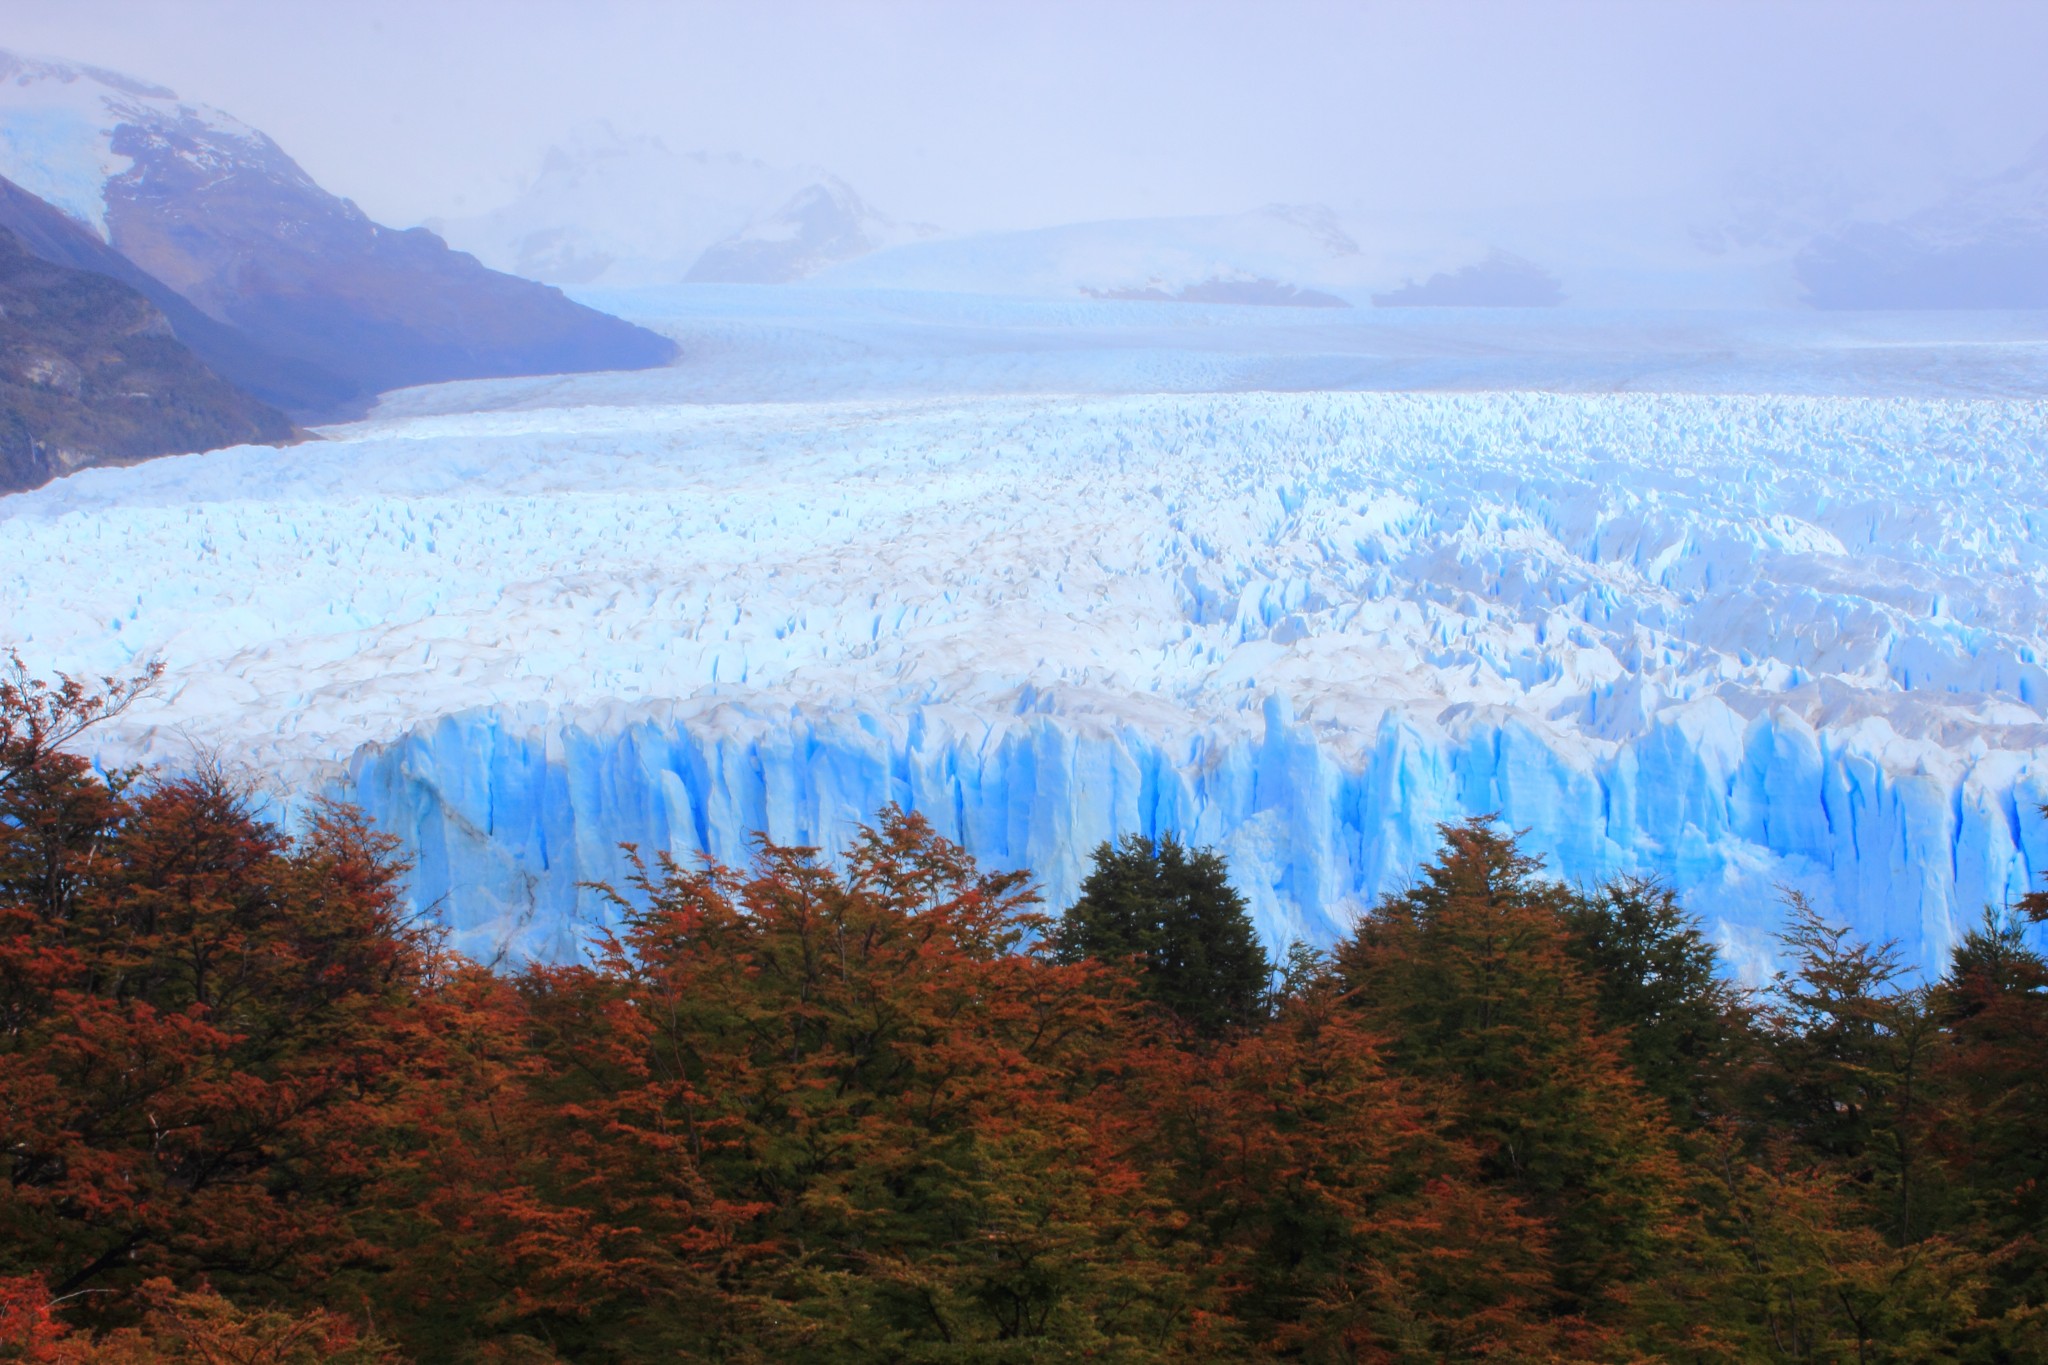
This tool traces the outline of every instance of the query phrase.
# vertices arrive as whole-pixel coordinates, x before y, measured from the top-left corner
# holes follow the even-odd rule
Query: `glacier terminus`
[[[1741,374],[1679,392],[1623,392],[1602,373],[1539,391],[1496,382],[1380,392],[1327,381],[1369,352],[1358,329],[1421,326],[1348,316],[1291,321],[1277,338],[1242,309],[1074,303],[1113,365],[1048,341],[1043,313],[918,319],[884,297],[863,314],[839,294],[816,314],[660,316],[686,355],[671,371],[442,386],[392,395],[375,415],[292,449],[244,448],[83,473],[0,503],[0,594],[24,657],[39,668],[109,674],[161,656],[165,685],[96,737],[101,762],[224,763],[280,774],[282,812],[320,793],[358,802],[407,845],[412,892],[474,957],[569,957],[609,911],[590,883],[623,875],[620,844],[740,863],[754,835],[835,849],[888,801],[919,810],[989,864],[1032,869],[1055,909],[1072,899],[1094,844],[1124,832],[1172,832],[1222,848],[1267,940],[1326,943],[1432,854],[1438,822],[1495,813],[1567,880],[1643,872],[1668,880],[1746,976],[1767,974],[1786,889],[1929,968],[1982,912],[2036,889],[2048,859],[2048,403],[1952,379],[1972,353],[1941,351],[1898,384],[1813,369],[1777,389]],[[1087,389],[1066,382],[1081,368],[1122,377]]]

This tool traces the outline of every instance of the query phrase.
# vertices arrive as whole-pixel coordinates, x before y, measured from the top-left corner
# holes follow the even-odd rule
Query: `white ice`
[[[415,887],[472,954],[569,954],[603,907],[580,883],[620,875],[617,842],[743,860],[751,834],[836,847],[886,800],[913,805],[992,864],[1033,868],[1055,907],[1072,895],[1097,840],[1170,829],[1224,848],[1269,940],[1328,940],[1431,853],[1436,822],[1495,811],[1571,879],[1642,870],[1669,878],[1747,974],[1767,968],[1784,886],[1929,965],[1986,907],[2025,894],[2048,861],[2048,404],[2000,395],[2041,380],[2041,330],[2027,319],[1803,333],[1789,323],[1705,321],[1652,357],[1619,322],[1554,320],[1514,359],[1512,319],[1299,322],[1252,309],[929,301],[789,289],[649,295],[644,307],[686,342],[682,365],[656,374],[456,385],[394,396],[379,417],[290,450],[241,449],[79,474],[0,504],[0,604],[8,639],[39,667],[104,672],[161,655],[169,684],[99,739],[103,759],[187,765],[204,752],[269,776],[285,801],[321,789],[354,798],[409,843]],[[1765,361],[1798,393],[1330,392],[1329,374],[1450,374],[1481,354],[1495,377],[1562,366],[1580,387],[1610,386],[1633,363],[1740,390]],[[1073,373],[1180,393],[1041,392]]]

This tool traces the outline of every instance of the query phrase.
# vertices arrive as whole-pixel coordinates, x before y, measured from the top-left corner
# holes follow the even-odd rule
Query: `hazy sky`
[[[1279,200],[1436,213],[1639,194],[1705,202],[1739,181],[1791,198],[1823,192],[1914,202],[1950,179],[1997,170],[2048,133],[2048,2],[1672,2],[1352,3],[955,0],[951,3],[710,3],[574,0],[0,0],[0,46],[116,67],[228,110],[270,133],[323,184],[395,225],[486,209],[510,195],[550,143],[595,118],[686,150],[732,151],[835,170],[886,213],[964,230],[1161,213],[1233,211]]]

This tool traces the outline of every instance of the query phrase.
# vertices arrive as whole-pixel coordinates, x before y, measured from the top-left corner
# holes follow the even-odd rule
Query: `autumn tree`
[[[1101,1359],[1144,1359],[1164,1350],[1186,1322],[1166,1211],[1092,1123],[1086,1099],[1112,1061],[1128,1011],[1125,988],[1094,964],[1061,964],[1030,948],[1045,932],[1019,876],[983,874],[917,817],[892,811],[857,841],[838,874],[806,850],[763,845],[750,871],[685,871],[664,860],[620,894],[624,928],[588,966],[531,968],[515,985],[531,1058],[510,1113],[477,1114],[467,1131],[494,1162],[465,1190],[426,1167],[427,1190],[469,1270],[451,1286],[480,1331],[518,1332],[582,1359],[642,1359],[655,1352],[785,1360],[974,1359],[1090,1353]]]
[[[1787,1360],[1967,1359],[1987,1341],[1979,1313],[1988,1269],[1984,1256],[1956,1233],[1960,1191],[1952,1165],[1942,1159],[1944,1042],[1934,995],[1909,981],[1891,946],[1866,944],[1792,893],[1781,938],[1789,962],[1759,1003],[1757,1035],[1735,1113],[1713,1121],[1698,1154],[1705,1222],[1728,1256],[1696,1278],[1723,1330]]]
[[[1478,1146],[1452,1135],[1440,1097],[1386,1065],[1381,1042],[1341,1000],[1341,985],[1325,973],[1291,994],[1269,1026],[1207,1050],[1161,1045],[1137,1050],[1117,1098],[1143,1112],[1129,1139],[1207,1248],[1221,1340],[1211,1344],[1215,1358],[1374,1361],[1544,1357],[1560,1344],[1549,1311],[1550,1267],[1546,1232],[1509,1194],[1487,1182]]]
[[[2048,961],[2028,943],[2025,918],[1988,912],[1983,923],[1963,937],[1931,999],[1944,1031],[1935,1062],[1939,1095],[1924,1139],[1945,1165],[1959,1196],[1955,1231],[1985,1258],[1986,1359],[2048,1355],[2048,1146]]]
[[[346,811],[321,810],[296,842],[256,817],[241,796],[217,777],[146,782],[107,777],[58,746],[134,694],[118,686],[95,694],[67,681],[48,687],[17,676],[0,690],[5,773],[0,785],[0,1149],[10,1179],[0,1194],[0,1273],[36,1273],[89,1316],[120,1312],[125,1290],[151,1275],[202,1276],[264,1292],[302,1290],[356,1251],[345,1217],[371,1179],[367,1146],[405,1063],[394,1028],[416,986],[432,944],[402,913],[390,843]]]
[[[1910,1244],[1938,1224],[1949,1191],[1927,1142],[1940,1028],[1927,990],[1909,983],[1893,945],[1866,943],[1819,913],[1804,897],[1792,892],[1786,899],[1787,924],[1780,937],[1792,964],[1776,978],[1762,1021],[1773,1036],[1757,1080],[1761,1110],[1775,1129],[1853,1181],[1864,1192],[1868,1215],[1896,1244]]]
[[[1483,820],[1443,827],[1444,847],[1412,889],[1379,903],[1334,957],[1354,1004],[1400,1071],[1446,1091],[1456,1116],[1453,1133],[1479,1146],[1488,1177],[1550,1230],[1554,1260],[1552,1310],[1600,1325],[1631,1323],[1674,1244],[1680,1178],[1663,1109],[1632,1076],[1625,1039],[1598,1023],[1595,979],[1573,956],[1566,912],[1572,893],[1537,876],[1539,863]]]
[[[394,845],[347,808],[314,806],[291,834],[217,774],[103,773],[72,752],[81,734],[131,703],[152,678],[47,683],[0,664],[0,1256],[0,1360],[260,1362],[864,1361],[2012,1361],[2047,1355],[2048,975],[2032,924],[2048,917],[2040,895],[1968,933],[1934,983],[1791,898],[1782,973],[1765,991],[1738,992],[1670,891],[1643,881],[1572,892],[1486,820],[1444,827],[1440,853],[1328,955],[1297,944],[1274,971],[1217,854],[1167,840],[1102,846],[1080,901],[1055,924],[1020,874],[987,875],[918,817],[889,809],[836,859],[763,841],[746,869],[638,864],[583,961],[487,968],[455,958],[406,910]]]
[[[1776,1134],[1745,1133],[1737,1121],[1719,1119],[1702,1134],[1695,1167],[1703,1178],[1695,1184],[1710,1245],[1689,1264],[1684,1288],[1714,1350],[1701,1358],[1788,1361],[1943,1361],[1969,1358],[1971,1341],[1979,1336],[1978,1306],[1982,1296],[1982,1260],[1948,1238],[1928,1237],[1900,1246],[1866,1215],[1864,1191],[1854,1176]]]
[[[208,1290],[180,1290],[166,1278],[148,1281],[135,1296],[138,1323],[96,1333],[75,1331],[64,1320],[44,1283],[37,1277],[0,1280],[0,1360],[42,1365],[399,1365],[401,1358],[394,1349],[345,1316],[315,1307],[292,1312],[273,1308],[246,1309]]]

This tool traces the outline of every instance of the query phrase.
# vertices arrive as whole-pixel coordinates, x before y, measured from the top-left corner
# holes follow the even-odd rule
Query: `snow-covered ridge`
[[[801,277],[829,265],[930,232],[898,224],[872,209],[846,183],[814,167],[778,167],[740,155],[673,151],[655,137],[623,135],[601,122],[584,127],[547,152],[537,177],[509,202],[483,213],[431,220],[428,227],[492,267],[554,284],[626,286],[703,279],[774,282]]]
[[[1427,855],[1437,820],[1497,809],[1575,878],[1637,868],[1669,875],[1745,964],[1760,964],[1783,883],[1929,961],[1986,904],[2021,894],[2048,859],[2048,673],[2048,407],[2030,402],[1647,396],[1266,394],[724,405],[636,404],[392,418],[286,452],[240,450],[88,475],[0,505],[0,603],[30,658],[95,671],[155,652],[173,662],[172,687],[107,736],[107,756],[189,762],[193,744],[362,801],[417,851],[416,895],[441,904],[468,950],[564,952],[599,905],[577,882],[619,873],[615,840],[738,859],[751,832],[834,846],[884,799],[913,803],[987,859],[1036,868],[1055,902],[1071,893],[1091,843],[1121,830],[1174,828],[1225,848],[1268,936],[1325,938]]]
[[[275,148],[263,134],[218,109],[180,101],[174,91],[95,67],[51,61],[0,51],[0,175],[91,227],[107,241],[107,185],[135,166],[134,147],[114,148],[119,133],[125,126],[144,139],[159,138],[162,128],[179,129],[192,157],[273,159]]]

